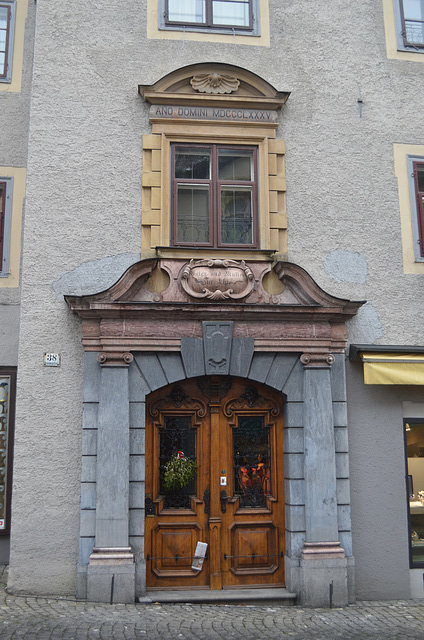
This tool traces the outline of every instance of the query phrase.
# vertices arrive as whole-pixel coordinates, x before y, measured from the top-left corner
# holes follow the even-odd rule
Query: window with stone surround
[[[259,11],[258,0],[159,0],[159,29],[175,29],[193,31],[225,32],[250,35],[259,35]]]
[[[225,145],[191,145],[173,144],[171,156],[172,167],[171,204],[171,242],[173,246],[188,246],[258,248],[257,196],[257,148]]]
[[[153,133],[143,135],[142,218],[142,251],[144,257],[160,255],[167,248],[174,255],[196,255],[200,247],[204,256],[232,250],[246,257],[268,260],[270,252],[281,259],[287,256],[287,235],[285,165],[285,141],[276,138],[279,111],[288,97],[289,93],[278,91],[261,78],[242,68],[220,63],[202,63],[175,70],[152,85],[139,85],[139,92],[150,105],[149,116]]]
[[[15,1],[4,1],[0,3],[0,82],[10,82],[11,80],[14,31],[15,15]]]

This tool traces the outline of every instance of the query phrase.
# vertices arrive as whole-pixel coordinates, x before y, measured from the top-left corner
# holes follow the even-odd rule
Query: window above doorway
[[[258,248],[257,199],[257,149],[253,147],[218,145],[187,145],[173,144],[172,149],[172,201],[171,208],[172,230],[171,234],[173,246],[190,246]]]
[[[259,0],[159,0],[159,29],[167,29],[210,32],[215,33],[228,33],[240,35],[260,36]]]
[[[165,0],[165,18],[166,24],[183,24],[187,26],[199,26],[213,28],[229,28],[251,30],[253,25],[253,15],[252,10],[253,0]]]

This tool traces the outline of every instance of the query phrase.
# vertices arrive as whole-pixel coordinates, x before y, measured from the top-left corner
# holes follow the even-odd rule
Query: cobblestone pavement
[[[305,609],[298,607],[260,606],[165,604],[112,605],[78,602],[74,600],[41,597],[11,596],[4,592],[4,585],[0,585],[0,639],[51,640],[80,640],[84,639],[118,640],[125,639],[168,640],[172,639],[193,640],[280,640],[330,640],[339,639],[424,640],[424,603],[419,601],[364,602],[341,609]]]

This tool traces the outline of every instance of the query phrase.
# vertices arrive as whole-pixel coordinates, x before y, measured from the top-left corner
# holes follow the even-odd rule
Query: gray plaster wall
[[[372,385],[364,385],[361,363],[348,363],[347,372],[350,465],[353,550],[356,563],[356,587],[358,599],[389,599],[410,597],[408,525],[407,502],[406,494],[403,419],[401,401],[408,400],[419,402],[422,398],[421,388]]]
[[[81,453],[82,352],[79,321],[72,317],[54,286],[83,265],[123,255],[140,253],[142,134],[150,132],[148,109],[137,93],[137,85],[152,83],[180,66],[207,61],[237,63],[265,78],[278,89],[292,92],[282,111],[278,136],[286,140],[286,163],[289,260],[303,266],[328,293],[352,299],[367,299],[373,311],[365,320],[369,338],[384,344],[423,344],[424,326],[415,320],[424,313],[423,276],[403,274],[398,195],[393,163],[393,142],[421,143],[424,138],[424,122],[419,87],[424,71],[424,65],[386,59],[382,3],[368,0],[357,3],[317,0],[312,11],[307,0],[269,0],[271,39],[270,48],[232,44],[146,39],[146,4],[123,0],[69,4],[38,0],[30,124],[23,271],[11,564],[9,587],[17,592],[74,594],[79,530],[79,496]],[[42,356],[45,351],[62,353],[60,369],[43,369]],[[378,534],[367,520],[358,550],[365,551]],[[362,561],[356,572],[360,584],[365,584],[369,565]],[[403,455],[395,438],[392,455],[398,468]],[[12,139],[9,163],[22,160]],[[390,548],[401,554],[406,545],[399,536]],[[402,579],[392,587],[399,596],[405,593]],[[358,105],[358,84],[364,101],[361,118]],[[365,516],[356,503],[355,514],[363,525]],[[366,449],[357,441],[355,462]],[[337,274],[335,278],[333,251],[339,251]],[[352,396],[352,411],[364,411],[356,406],[357,394]],[[384,573],[369,584],[384,583]],[[77,272],[82,283],[85,269]],[[402,304],[392,303],[402,295]]]
[[[8,167],[25,168],[27,164],[28,138],[29,119],[35,24],[35,5],[33,0],[28,1],[28,12],[25,24],[24,45],[21,87],[19,91],[0,91],[0,120],[2,135],[2,142],[0,148],[0,175],[4,175],[1,167]],[[11,365],[16,366],[18,358],[19,314],[20,288],[7,286],[7,280],[1,278],[0,283],[6,286],[0,287],[0,365]],[[17,70],[13,67],[14,75]]]

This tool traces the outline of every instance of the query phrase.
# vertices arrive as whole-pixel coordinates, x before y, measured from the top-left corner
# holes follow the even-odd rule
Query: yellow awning
[[[376,352],[374,353],[361,353],[361,357],[364,367],[364,384],[399,385],[424,385],[424,354],[401,354]]]

